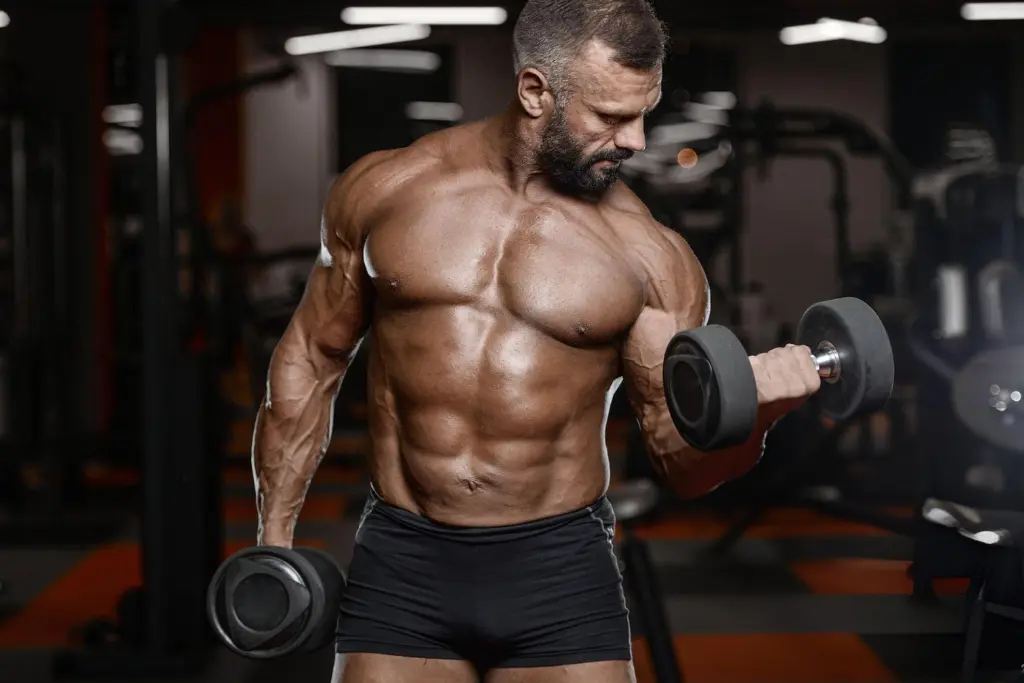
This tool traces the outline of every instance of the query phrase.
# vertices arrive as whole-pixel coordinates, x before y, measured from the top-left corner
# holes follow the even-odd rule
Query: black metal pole
[[[633,598],[633,605],[643,626],[653,668],[657,683],[682,683],[683,675],[676,656],[670,624],[664,610],[663,600],[646,543],[632,534],[629,529],[625,529],[625,538],[619,547],[625,567],[624,576]]]
[[[168,616],[173,598],[166,589],[169,570],[174,558],[165,556],[163,538],[171,532],[166,515],[165,487],[174,481],[166,470],[171,454],[171,434],[168,423],[172,410],[170,403],[177,337],[173,318],[177,309],[175,277],[176,254],[173,227],[171,220],[169,74],[167,57],[161,49],[159,20],[162,3],[157,0],[137,0],[139,92],[143,113],[142,135],[143,141],[142,175],[143,237],[143,459],[142,470],[143,506],[141,535],[143,595],[145,605],[147,650],[158,657],[171,649]]]
[[[207,662],[211,641],[207,638],[204,602],[205,590],[211,571],[212,535],[219,537],[220,519],[210,519],[209,497],[214,493],[203,465],[219,464],[203,447],[201,385],[196,371],[202,366],[186,354],[180,316],[182,307],[178,284],[178,227],[174,221],[172,164],[177,151],[173,125],[176,81],[173,55],[165,48],[167,0],[133,0],[137,30],[138,100],[144,113],[141,131],[143,149],[138,161],[142,224],[141,290],[142,308],[142,431],[141,590],[125,592],[118,606],[119,643],[59,655],[55,663],[57,674],[76,676],[151,678],[158,676],[185,677],[199,672]]]
[[[745,206],[744,201],[744,179],[743,174],[748,153],[744,146],[744,139],[734,136],[733,147],[735,156],[727,171],[726,176],[731,186],[728,196],[729,200],[725,211],[729,244],[728,277],[729,296],[733,297],[729,304],[729,321],[740,330],[744,322],[741,318],[740,296],[744,288],[745,278],[742,241]]]
[[[32,319],[31,278],[30,231],[28,221],[28,202],[26,146],[26,122],[19,114],[10,118],[9,129],[11,152],[11,210],[13,283],[15,300],[13,320],[7,323],[11,328],[11,334],[16,343],[25,343],[30,334]]]

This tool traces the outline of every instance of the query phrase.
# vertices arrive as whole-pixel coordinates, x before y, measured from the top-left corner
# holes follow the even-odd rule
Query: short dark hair
[[[567,88],[573,62],[588,42],[596,40],[612,48],[616,63],[632,68],[650,70],[662,64],[668,39],[667,31],[647,0],[528,0],[515,25],[513,38],[514,64],[517,75],[523,68],[532,67],[542,71],[556,89]]]

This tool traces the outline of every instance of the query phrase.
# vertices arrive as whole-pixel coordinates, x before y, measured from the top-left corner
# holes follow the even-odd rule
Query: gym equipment
[[[978,667],[986,616],[990,613],[1019,622],[1024,622],[1024,548],[1020,542],[1024,537],[1024,512],[973,508],[950,501],[928,498],[922,508],[922,517],[929,522],[953,530],[962,537],[970,540],[977,550],[967,555],[969,564],[961,574],[970,577],[971,582],[967,594],[967,617],[965,646],[961,681],[972,681]],[[1016,666],[1019,660],[1001,663]]]
[[[307,548],[288,549],[279,547],[262,546],[244,549],[229,557],[215,573],[207,592],[207,615],[218,637],[232,652],[254,659],[275,658],[298,652],[313,652],[329,645],[333,640],[337,618],[337,607],[345,581],[342,571],[330,556],[321,551]]]
[[[1024,317],[1017,312],[1024,309],[1024,273],[1014,264],[998,258],[979,270],[977,277],[977,290],[979,303],[980,325],[986,339],[994,343],[1012,343],[1024,340]]]
[[[948,388],[954,414],[974,436],[1011,453],[1024,453],[1024,345],[987,350],[970,357],[957,368],[956,359],[941,355],[922,340],[915,321],[910,325],[907,336],[908,346],[921,366]]]
[[[618,544],[618,554],[624,567],[623,578],[632,599],[631,605],[643,627],[656,683],[683,683],[683,674],[675,651],[670,624],[664,610],[664,598],[660,588],[646,541],[635,534],[633,528],[638,522],[651,516],[656,509],[660,500],[660,491],[656,483],[648,479],[637,479],[612,487],[607,495],[622,533],[622,539]]]
[[[137,102],[141,108],[141,153],[120,158],[115,170],[130,178],[120,189],[123,233],[134,236],[123,263],[131,278],[123,289],[134,294],[129,348],[117,350],[129,359],[141,381],[128,395],[141,410],[133,423],[140,426],[138,452],[142,454],[141,574],[136,629],[122,623],[118,631],[141,631],[144,637],[57,653],[56,670],[63,676],[146,679],[158,675],[195,675],[206,663],[214,643],[204,604],[209,582],[222,560],[221,489],[220,471],[226,426],[217,391],[216,352],[221,350],[219,296],[210,272],[209,248],[200,225],[189,152],[189,132],[196,113],[207,103],[259,86],[283,81],[295,73],[287,64],[196,95],[189,101],[182,101],[180,57],[188,43],[196,15],[182,4],[131,0],[119,11],[109,11],[109,20],[116,24],[110,54],[128,54],[133,68],[121,101]]]
[[[978,437],[1008,451],[1024,454],[1024,356],[1024,348],[1019,346],[982,352],[974,357],[955,375],[952,385],[953,407],[958,418]]]
[[[174,191],[172,166],[177,162],[177,142],[164,134],[173,133],[179,71],[167,39],[171,37],[166,4],[137,0],[123,12],[110,12],[110,18],[127,23],[125,35],[135,38],[136,90],[131,91],[143,112],[139,133],[143,143],[141,153],[123,159],[133,167],[132,200],[141,219],[139,290],[141,297],[141,416],[141,586],[134,615],[140,635],[105,647],[70,649],[56,654],[55,668],[59,676],[104,678],[118,676],[141,679],[160,674],[185,676],[201,670],[213,648],[202,604],[208,581],[222,558],[222,539],[219,458],[209,439],[211,413],[204,374],[206,358],[189,350],[179,319],[182,308],[179,275],[180,234],[173,222]]]
[[[16,486],[0,502],[5,508],[30,500],[43,504],[32,513],[41,513],[59,524],[66,483],[75,479],[78,460],[64,452],[72,438],[73,409],[66,384],[75,372],[70,364],[72,300],[74,293],[69,276],[70,236],[67,213],[67,164],[66,129],[59,112],[49,111],[21,95],[19,88],[11,87],[0,104],[0,210],[0,316],[5,322],[0,337],[0,356],[2,360],[0,418],[0,466],[15,474],[6,480]],[[23,465],[30,465],[43,474],[43,489],[26,492],[17,473]],[[5,82],[19,74],[12,65],[0,66],[0,78]]]
[[[623,164],[624,175],[632,188],[651,208],[658,220],[686,237],[702,263],[718,262],[722,250],[728,250],[724,283],[710,282],[716,311],[725,311],[733,328],[739,330],[743,324],[736,300],[744,288],[741,250],[738,246],[743,224],[743,171],[756,166],[764,175],[772,161],[783,157],[821,160],[829,166],[833,178],[832,208],[836,236],[835,263],[844,296],[854,294],[859,268],[850,242],[848,226],[848,177],[845,157],[831,147],[806,145],[809,141],[840,142],[848,155],[880,157],[895,192],[895,211],[888,248],[885,252],[886,286],[901,297],[906,289],[908,251],[914,239],[909,228],[913,174],[910,164],[890,141],[848,115],[822,108],[779,108],[767,101],[754,108],[719,105],[711,93],[680,112],[659,116],[658,124],[650,131],[648,148]],[[680,150],[688,148],[699,155],[696,165],[683,167],[676,161]]]
[[[710,325],[678,333],[667,347],[663,369],[668,407],[677,428],[688,443],[701,450],[712,450],[738,445],[747,441],[757,424],[757,389],[746,352],[734,334],[722,326]],[[868,305],[858,299],[842,298],[816,304],[807,309],[798,326],[797,343],[810,347],[823,384],[814,399],[824,414],[840,422],[876,411],[885,405],[893,388],[894,369],[891,345],[883,323]]]
[[[884,407],[891,394],[895,378],[892,346],[883,323],[873,309],[861,300],[853,298],[842,298],[816,304],[807,309],[798,326],[796,342],[811,348],[824,385],[814,397],[824,415],[838,421],[843,421],[874,412]]]
[[[702,450],[712,450],[742,444],[755,429],[757,414],[757,389],[746,351],[736,336],[724,326],[709,325],[676,334],[667,349],[663,368],[665,392],[670,413],[678,430],[688,443]]]

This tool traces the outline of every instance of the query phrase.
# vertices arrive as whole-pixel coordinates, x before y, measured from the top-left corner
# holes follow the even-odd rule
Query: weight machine
[[[1024,515],[1020,492],[1024,486],[1024,472],[1019,459],[1024,450],[1024,413],[1021,392],[1024,388],[1024,275],[1021,271],[1024,254],[1024,166],[997,162],[992,139],[983,131],[953,127],[950,131],[946,166],[921,174],[914,186],[919,226],[913,269],[914,298],[922,302],[920,315],[908,324],[908,346],[920,371],[918,410],[938,417],[917,433],[918,449],[931,455],[922,473],[925,496],[922,517],[933,524],[916,538],[912,571],[918,594],[932,596],[931,580],[944,577],[969,577],[967,632],[962,674],[964,682],[973,680],[979,663],[986,614],[991,613],[1024,623],[1024,547],[1021,543]],[[1003,644],[1007,661],[993,662],[998,667],[1019,665],[1019,635],[1015,644]]]
[[[737,127],[741,136],[756,140],[763,159],[769,160],[781,153],[813,154],[828,161],[832,168],[835,188],[832,205],[836,220],[836,266],[845,294],[850,291],[854,262],[846,223],[848,208],[845,192],[838,187],[846,182],[842,161],[833,149],[794,147],[792,141],[809,139],[840,142],[849,154],[877,156],[881,159],[894,191],[896,219],[890,227],[889,271],[886,278],[896,298],[908,289],[907,249],[912,240],[906,229],[912,205],[911,196],[912,171],[909,164],[890,142],[854,118],[835,112],[810,108],[780,110],[768,105],[763,106],[738,118]],[[805,429],[818,436],[801,444],[797,452],[768,474],[768,481],[761,485],[754,504],[712,545],[712,553],[726,553],[769,508],[782,503],[802,505],[833,516],[879,527],[903,535],[912,535],[916,526],[914,520],[877,512],[866,507],[845,501],[832,490],[800,490],[810,475],[836,465],[834,455],[840,442],[858,422],[852,421],[839,422],[824,430],[802,415]]]
[[[67,352],[70,321],[68,239],[66,213],[66,166],[63,122],[56,115],[23,99],[10,82],[0,104],[0,153],[4,160],[0,176],[0,316],[5,322],[0,355],[0,502],[42,518],[47,527],[61,524],[59,506],[75,491],[79,472],[74,459],[67,457],[74,438],[68,392],[62,386],[69,373]],[[29,510],[21,468],[28,465],[38,471],[43,487],[33,495],[34,508]],[[14,80],[9,66],[4,81]]]
[[[920,315],[908,325],[907,341],[920,374],[918,410],[937,417],[917,434],[918,449],[931,455],[922,473],[925,518],[973,539],[972,529],[987,529],[997,539],[1000,528],[1020,528],[1024,515],[1020,492],[1024,485],[1024,471],[1018,458],[1024,450],[1024,416],[1021,397],[1024,383],[1024,308],[1021,293],[1024,282],[1024,167],[997,162],[989,137],[980,131],[951,130],[947,166],[922,174],[915,186],[919,227],[913,267],[915,298],[922,302]],[[1003,603],[1023,607],[1024,578],[992,580],[991,572],[1019,563],[1023,552],[1018,539],[1000,539],[991,548],[958,542],[946,530],[934,526],[915,545],[913,572],[923,594],[930,594],[931,579],[949,576],[971,576],[977,584],[979,571],[987,574],[988,600],[1000,589]],[[981,596],[975,596],[971,626],[973,648],[965,654],[965,676],[978,660]],[[978,511],[959,521],[965,505]]]
[[[785,157],[815,159],[825,162],[832,174],[833,188],[830,205],[834,218],[836,268],[846,292],[855,264],[848,229],[849,204],[846,165],[841,153],[829,146],[809,146],[807,142],[839,142],[850,155],[880,157],[896,192],[897,213],[891,242],[903,244],[909,237],[901,232],[911,209],[910,188],[912,173],[909,165],[888,140],[853,118],[827,109],[805,108],[778,108],[767,101],[755,108],[745,108],[719,102],[721,98],[708,94],[704,101],[690,104],[681,112],[664,117],[650,132],[648,149],[623,164],[627,180],[660,220],[686,238],[702,263],[711,264],[724,250],[728,250],[726,284],[710,283],[713,300],[724,303],[734,327],[743,324],[735,299],[744,288],[742,255],[739,244],[743,222],[742,173],[751,166],[766,174],[773,160]],[[905,291],[906,268],[902,250],[892,255],[888,279],[899,292]],[[680,151],[692,151],[693,165],[680,165]]]
[[[857,264],[849,239],[846,165],[840,153],[830,145],[807,145],[808,141],[840,143],[850,155],[879,157],[895,191],[896,214],[890,232],[890,246],[884,279],[893,295],[905,296],[910,286],[909,256],[913,239],[909,228],[913,206],[911,189],[914,175],[909,164],[888,140],[854,118],[829,110],[810,108],[778,108],[767,102],[753,109],[735,107],[716,112],[710,100],[689,108],[684,116],[671,118],[660,134],[652,130],[650,149],[629,169],[641,180],[639,187],[649,201],[658,202],[658,196],[649,190],[656,187],[671,202],[673,192],[688,193],[701,192],[718,173],[734,178],[741,168],[755,166],[764,173],[773,159],[785,157],[822,159],[832,171],[833,187],[831,204],[836,230],[835,265],[843,285],[843,294],[852,294]],[[802,444],[798,452],[769,475],[770,482],[758,485],[754,505],[712,546],[715,552],[726,552],[770,507],[785,502],[809,506],[829,514],[910,535],[915,525],[909,520],[882,514],[833,498],[808,497],[796,493],[809,473],[836,459],[828,457],[857,422],[842,422],[822,432],[820,422],[808,420],[802,415],[789,420],[804,420],[818,436]],[[715,236],[719,243],[730,242],[732,251],[738,251],[739,226],[726,224]],[[697,165],[689,169],[680,167],[677,158],[681,146],[697,151]],[[732,294],[738,291],[742,276],[735,266],[741,259],[731,256],[729,278]],[[684,221],[669,223],[694,243]],[[714,258],[715,241],[711,241],[712,248],[701,255],[702,260]],[[732,322],[742,327],[734,306],[730,306]],[[726,198],[731,207],[741,204],[740,198]],[[694,251],[708,243],[697,238]],[[723,187],[734,190],[736,183],[725,183]],[[733,210],[725,215],[740,216],[741,212]],[[769,438],[769,448],[779,434]]]
[[[142,230],[142,405],[143,439],[141,535],[142,585],[131,604],[134,612],[121,626],[133,623],[136,631],[105,647],[58,653],[54,663],[57,676],[83,677],[126,674],[137,677],[160,673],[185,674],[200,670],[204,663],[209,641],[201,607],[207,568],[215,565],[219,555],[220,524],[211,524],[210,510],[220,478],[202,442],[203,404],[198,363],[184,352],[178,315],[182,305],[178,288],[178,244],[173,218],[172,183],[173,126],[178,85],[166,30],[169,8],[162,3],[139,0],[132,7],[137,29],[138,95],[143,114],[141,127],[142,149],[139,159]]]
[[[214,644],[204,612],[207,584],[220,562],[222,550],[221,481],[222,424],[216,399],[217,342],[221,339],[215,269],[199,218],[188,143],[195,112],[209,102],[292,77],[295,69],[288,65],[200,94],[181,105],[175,61],[189,41],[188,16],[174,3],[136,0],[130,8],[137,29],[138,99],[142,109],[142,153],[137,157],[141,212],[141,297],[142,435],[141,586],[123,595],[118,607],[119,622],[110,626],[117,638],[85,648],[58,653],[54,662],[55,674],[64,677],[187,675],[202,671]],[[193,343],[197,329],[206,333],[211,344],[198,350]]]

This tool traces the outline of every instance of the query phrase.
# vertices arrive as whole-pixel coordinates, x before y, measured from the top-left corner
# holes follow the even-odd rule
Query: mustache
[[[623,149],[613,149],[611,150],[602,150],[590,156],[587,162],[591,165],[602,161],[621,162],[630,159],[634,154],[633,150]]]

